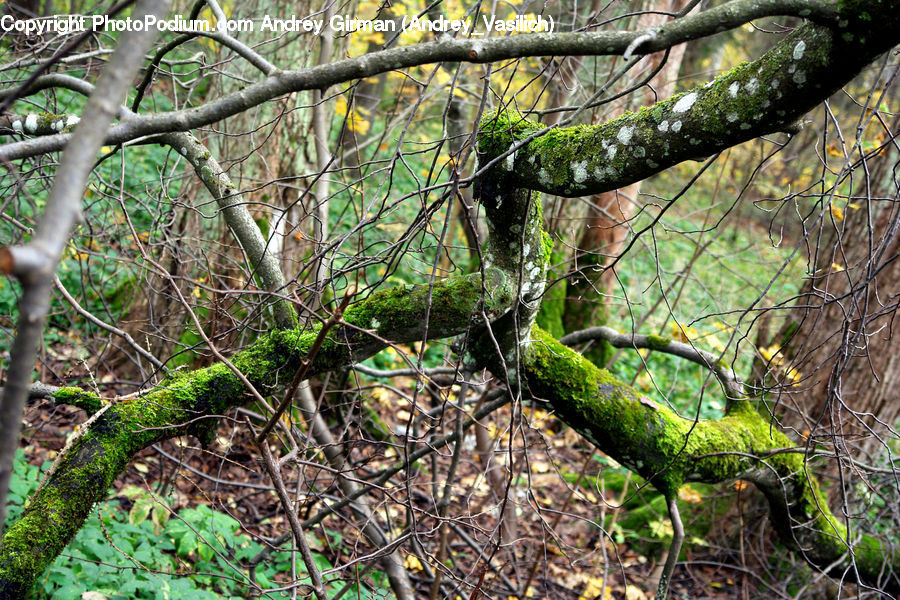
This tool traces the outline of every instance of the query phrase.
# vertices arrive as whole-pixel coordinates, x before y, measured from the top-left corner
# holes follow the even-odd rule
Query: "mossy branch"
[[[852,18],[840,21],[841,26],[833,29],[810,23],[803,25],[754,62],[737,67],[702,86],[600,125],[563,128],[545,127],[513,111],[502,110],[482,122],[479,140],[482,167],[505,171],[510,185],[570,197],[601,193],[640,181],[686,160],[702,158],[763,135],[787,130],[809,111],[855,77],[868,63],[900,41],[900,20],[895,9],[881,5],[877,32],[871,29],[871,22]]]
[[[803,454],[794,453],[773,454],[766,451],[793,446],[789,440],[757,412],[749,402],[735,403],[719,420],[699,421],[684,419],[665,406],[659,405],[595,365],[535,326],[523,365],[523,377],[534,398],[548,402],[562,420],[602,450],[649,481],[665,495],[672,496],[685,481],[714,483],[743,478],[756,484],[769,501],[773,520],[783,541],[816,567],[840,572],[853,560],[863,581],[886,590],[900,591],[900,551],[876,537],[852,534],[831,512],[814,476],[808,471]]]
[[[137,453],[156,442],[189,434],[203,436],[224,414],[252,398],[237,375],[222,363],[204,369],[174,374],[146,394],[110,406],[69,449],[46,484],[30,502],[21,518],[5,533],[0,550],[0,598],[20,598],[81,527],[93,505],[105,498],[108,489]],[[408,286],[377,292],[347,309],[342,323],[328,334],[307,370],[308,376],[353,364],[378,352],[391,342],[406,343],[422,339],[425,324],[424,313],[430,286]],[[430,339],[456,336],[478,322],[482,313],[492,319],[508,311],[515,295],[505,274],[494,268],[484,272],[435,283],[431,291]],[[230,359],[233,365],[264,395],[285,388],[312,348],[319,326],[306,329],[275,330]]]

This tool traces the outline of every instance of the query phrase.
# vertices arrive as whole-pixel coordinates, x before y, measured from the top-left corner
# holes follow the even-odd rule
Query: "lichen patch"
[[[618,132],[616,137],[619,142],[624,145],[628,145],[632,138],[634,127],[632,126],[622,126]]]
[[[691,92],[680,98],[673,108],[673,112],[678,113],[683,113],[688,111],[693,105],[696,102],[698,95],[696,92]]]

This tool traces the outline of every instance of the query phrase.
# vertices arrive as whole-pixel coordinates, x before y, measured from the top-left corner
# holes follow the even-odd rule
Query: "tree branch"
[[[0,549],[0,597],[16,597],[24,593],[80,528],[94,503],[104,499],[107,490],[137,452],[164,439],[190,434],[200,437],[230,409],[244,404],[250,398],[241,379],[221,362],[211,367],[188,373],[176,373],[145,395],[110,406],[62,458],[52,477],[29,504],[21,518],[7,531]],[[388,342],[405,343],[421,340],[424,330],[423,314],[430,286],[409,286],[376,292],[346,310],[342,324],[331,330],[306,372],[310,376],[359,362],[386,347]],[[497,269],[435,283],[430,292],[432,317],[429,326],[429,337],[433,339],[455,336],[467,330],[480,313],[494,319],[508,311],[515,296],[508,277]],[[230,359],[232,363],[260,393],[271,393],[288,383],[312,348],[319,326],[306,330],[275,330]]]
[[[197,108],[142,116],[124,122],[110,130],[106,140],[109,145],[124,143],[144,136],[193,129],[219,121],[286,94],[303,90],[326,89],[330,86],[395,70],[439,62],[487,63],[521,57],[579,55],[622,55],[635,40],[652,32],[590,32],[509,36],[486,39],[453,39],[395,48],[301,70],[276,72],[262,81]],[[678,19],[653,30],[651,39],[641,44],[639,53],[651,54],[675,45],[737,27],[754,19],[776,15],[815,19],[821,23],[849,29],[855,22],[855,8],[843,11],[844,3],[816,2],[808,0],[735,0],[726,4]],[[842,63],[851,62],[859,67],[890,47],[897,36],[888,22],[874,19],[864,25],[883,29],[883,36],[874,30],[867,44],[851,44],[858,57],[844,56]],[[0,147],[0,161],[8,161],[59,150],[67,144],[68,136],[64,134],[51,137],[8,144]],[[832,75],[840,80],[843,69],[838,69]],[[888,20],[896,24],[897,17],[888,15]],[[828,31],[822,26],[812,30],[822,32]]]
[[[650,349],[680,357],[695,363],[708,369],[714,373],[723,387],[729,400],[741,399],[746,397],[744,386],[734,371],[725,364],[720,357],[710,352],[699,349],[692,345],[653,335],[626,334],[620,333],[609,327],[601,326],[571,333],[560,338],[559,342],[568,346],[572,346],[589,341],[599,339],[607,341],[615,348]]]
[[[781,539],[817,568],[842,571],[852,559],[863,581],[888,591],[900,591],[900,553],[889,543],[874,537],[853,535],[832,513],[814,477],[806,468],[805,457],[795,453],[783,453],[759,458],[769,450],[792,445],[786,436],[774,428],[748,401],[733,403],[723,418],[712,421],[696,421],[682,418],[666,407],[656,403],[593,364],[536,327],[523,364],[526,385],[535,398],[549,403],[561,419],[610,456],[649,481],[663,494],[670,498],[687,481],[715,483],[741,478],[754,482],[768,500],[773,521]]]
[[[136,31],[125,34],[97,83],[97,92],[90,97],[57,171],[44,213],[32,239],[27,246],[8,249],[2,262],[5,272],[17,275],[23,284],[16,337],[11,352],[3,403],[0,407],[0,533],[6,517],[6,500],[15,450],[18,445],[21,419],[45,318],[48,311],[52,278],[70,234],[81,213],[81,197],[96,154],[102,145],[108,126],[118,112],[120,101],[157,33],[155,29],[150,31]],[[140,0],[135,9],[135,19],[151,14],[161,18],[168,9],[168,0]]]

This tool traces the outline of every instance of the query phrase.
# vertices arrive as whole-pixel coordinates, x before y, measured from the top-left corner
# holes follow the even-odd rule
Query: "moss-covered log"
[[[774,524],[782,540],[816,567],[842,574],[853,560],[861,579],[869,585],[893,592],[900,591],[900,549],[875,537],[849,534],[846,526],[832,514],[814,476],[807,470],[803,454],[791,452],[771,452],[792,447],[791,441],[776,429],[747,400],[733,403],[724,417],[713,421],[696,421],[684,419],[665,406],[661,406],[594,365],[535,326],[523,365],[523,377],[532,395],[549,403],[561,419],[619,462],[643,476],[667,496],[672,496],[685,481],[716,483],[740,478],[754,482],[768,499]]]
[[[109,407],[70,448],[45,486],[32,498],[22,517],[5,533],[0,551],[0,598],[21,598],[41,572],[53,561],[82,525],[95,503],[104,499],[110,486],[139,451],[162,440],[189,434],[205,439],[223,414],[253,398],[237,375],[222,363],[201,370],[173,375],[147,394]],[[444,338],[462,333],[478,321],[482,310],[491,319],[507,311],[515,295],[507,276],[498,269],[486,269],[484,276],[475,274],[439,282],[431,289],[430,319],[424,318],[430,286],[408,286],[377,292],[346,310],[343,324],[330,331],[307,372],[310,376],[361,361],[384,348],[388,342],[406,343],[423,339],[426,321],[431,338]],[[304,330],[275,330],[232,358],[231,362],[263,396],[288,385],[317,338],[318,328]]]

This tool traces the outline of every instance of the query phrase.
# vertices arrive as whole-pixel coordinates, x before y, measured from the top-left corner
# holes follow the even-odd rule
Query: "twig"
[[[664,600],[666,599],[671,578],[678,560],[679,553],[685,536],[683,526],[677,506],[677,494],[672,494],[667,499],[669,515],[673,528],[673,537],[668,551],[668,555],[660,578],[659,585],[655,596],[655,600]]]

